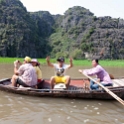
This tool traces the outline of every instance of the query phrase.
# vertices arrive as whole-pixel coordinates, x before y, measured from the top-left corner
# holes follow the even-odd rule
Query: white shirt
[[[64,76],[66,71],[69,67],[69,65],[63,64],[62,68],[61,66],[60,68],[59,64],[53,64],[55,69],[55,75],[60,76]]]

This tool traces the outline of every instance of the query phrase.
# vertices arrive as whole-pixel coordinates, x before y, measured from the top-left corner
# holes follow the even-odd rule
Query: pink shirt
[[[34,68],[30,63],[26,63],[26,64],[21,65],[19,69],[18,68],[19,77],[23,82],[30,86],[33,86],[37,84],[37,77],[36,72]]]
[[[99,65],[97,65],[97,66],[91,69],[87,69],[82,72],[90,76],[96,75],[98,79],[99,77],[100,81],[101,82],[102,82],[106,84],[111,83],[112,83],[112,82],[109,75],[105,70],[104,68]]]

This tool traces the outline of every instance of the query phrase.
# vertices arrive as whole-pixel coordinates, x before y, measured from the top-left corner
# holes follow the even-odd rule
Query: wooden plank
[[[113,83],[113,87],[124,86],[123,80],[119,79],[114,79],[112,80],[114,84]]]

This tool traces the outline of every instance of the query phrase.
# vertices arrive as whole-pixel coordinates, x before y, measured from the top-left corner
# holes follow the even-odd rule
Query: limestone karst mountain
[[[47,55],[51,55],[51,57],[56,57],[61,55],[67,57],[71,56],[75,59],[80,59],[87,58],[89,59],[94,57],[98,58],[111,59],[124,59],[124,20],[119,18],[112,18],[108,16],[104,17],[97,17],[91,12],[87,9],[83,7],[77,6],[72,7],[65,11],[64,15],[52,15],[47,11],[31,12],[27,12],[26,8],[23,5],[19,0],[0,0],[0,56],[13,57],[23,57],[27,55],[34,57],[46,57]]]

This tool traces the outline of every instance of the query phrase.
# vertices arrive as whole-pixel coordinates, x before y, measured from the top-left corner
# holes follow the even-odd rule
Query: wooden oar
[[[119,97],[107,88],[97,81],[91,77],[83,73],[83,74],[91,80],[98,84],[100,86],[108,93],[118,101],[123,105],[124,105],[124,101]]]

